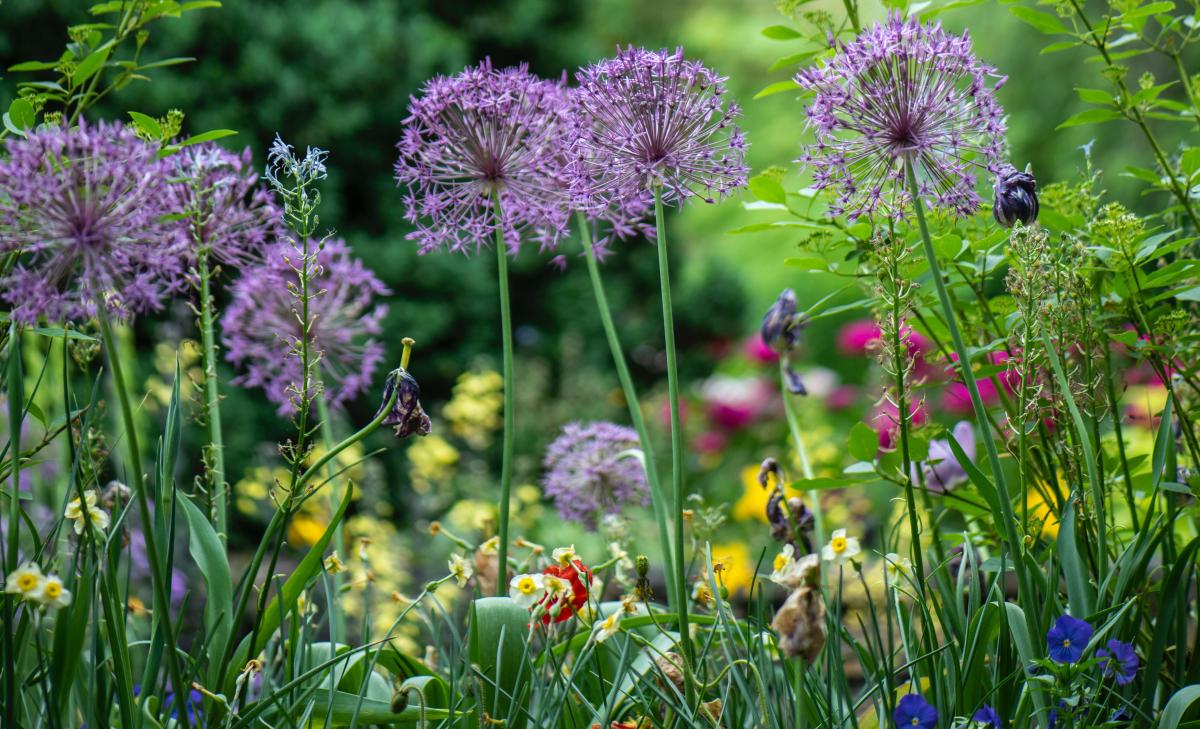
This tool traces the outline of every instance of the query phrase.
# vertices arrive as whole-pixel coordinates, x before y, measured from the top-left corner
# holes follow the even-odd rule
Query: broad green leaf
[[[1056,544],[1064,576],[1072,614],[1081,618],[1087,618],[1095,612],[1095,593],[1088,579],[1082,556],[1080,556],[1076,534],[1077,528],[1073,499],[1069,499],[1060,520],[1060,529]]]
[[[520,710],[529,700],[531,673],[526,638],[529,630],[530,612],[506,597],[489,597],[476,600],[471,603],[468,631],[468,647],[470,662],[483,676],[479,682],[481,710],[494,719],[512,721],[504,726],[513,729],[524,729],[527,723],[526,714]]]
[[[223,670],[220,653],[224,648],[232,627],[231,612],[234,603],[232,579],[224,545],[201,509],[186,496],[181,494],[178,500],[189,529],[188,549],[205,583],[207,592],[204,605],[205,637],[209,642],[209,656],[212,685],[218,685]]]
[[[46,70],[54,69],[59,65],[59,61],[27,61],[10,66],[8,70],[14,72],[24,72]]]
[[[1083,111],[1072,116],[1057,126],[1056,130],[1087,124],[1094,124],[1121,118],[1121,114],[1113,110],[1096,108]]]
[[[192,1],[182,3],[180,7],[180,12],[184,13],[196,10],[212,8],[218,8],[222,7],[222,3],[218,0],[190,0]]]
[[[92,52],[80,62],[72,74],[71,80],[74,85],[78,86],[85,82],[99,71],[107,61],[111,48],[111,40],[110,43],[103,45]]]
[[[1080,99],[1088,103],[1103,105],[1108,106],[1113,104],[1114,100],[1111,94],[1105,91],[1097,89],[1081,88],[1076,88],[1076,92]]]
[[[800,88],[794,80],[790,80],[781,81],[770,84],[758,92],[753,98],[755,100],[770,96],[779,93]]]
[[[374,699],[362,699],[360,708],[360,697],[356,694],[343,691],[328,691],[320,690],[315,692],[312,698],[315,705],[313,716],[318,717],[330,716],[331,726],[336,727],[349,726],[357,710],[357,726],[366,726],[417,722],[423,719],[436,721],[450,717],[450,712],[445,709],[431,708],[423,709],[419,706],[410,705],[399,712],[393,712],[390,702]]]
[[[8,116],[14,125],[23,130],[27,130],[32,129],[36,122],[36,113],[31,103],[23,98],[18,98],[12,101],[8,110]]]
[[[147,135],[153,139],[158,140],[162,139],[162,131],[161,126],[157,120],[146,114],[134,111],[129,111],[128,113],[135,125]]]
[[[1164,709],[1157,725],[1159,729],[1177,729],[1182,721],[1189,708],[1200,698],[1200,685],[1191,685],[1179,689],[1170,699]]]
[[[1043,34],[1065,34],[1071,32],[1062,22],[1059,18],[1054,15],[1020,5],[1013,5],[1009,9],[1017,18],[1033,27]]]
[[[178,144],[179,147],[184,147],[202,143],[230,136],[236,135],[238,131],[227,129],[218,129],[209,131],[189,137]]]
[[[878,433],[864,423],[858,422],[852,427],[849,435],[848,450],[851,455],[861,461],[873,461],[879,449],[879,438]]]
[[[794,29],[783,25],[774,25],[765,28],[761,31],[763,36],[775,40],[793,40],[802,37],[802,34]]]
[[[775,179],[761,175],[757,175],[748,181],[749,190],[755,197],[762,201],[780,204],[786,203],[786,192],[780,183]]]

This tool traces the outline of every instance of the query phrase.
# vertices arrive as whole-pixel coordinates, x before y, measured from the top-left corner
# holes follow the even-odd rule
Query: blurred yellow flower
[[[503,400],[503,378],[495,371],[487,370],[480,372],[468,372],[460,375],[454,388],[451,400],[444,406],[443,413],[450,426],[451,433],[467,442],[471,447],[477,450],[487,447],[491,443],[492,434],[501,427],[501,416]]]
[[[746,521],[755,520],[766,523],[766,506],[771,495],[777,487],[777,479],[773,473],[768,475],[768,487],[764,489],[758,480],[759,466],[751,465],[742,469],[741,478],[743,493],[732,508],[732,518],[737,521]],[[788,497],[801,495],[799,491],[790,488],[785,490]]]
[[[1026,505],[1028,509],[1031,528],[1038,529],[1040,524],[1040,534],[1044,539],[1056,540],[1059,534],[1060,522],[1057,512],[1057,506],[1055,502],[1048,503],[1039,489],[1031,488],[1027,491],[1026,500]],[[1062,491],[1060,487],[1055,489],[1061,499]],[[1049,491],[1049,487],[1044,488]]]
[[[321,538],[327,527],[327,521],[315,518],[310,515],[302,513],[292,518],[288,530],[288,542],[297,546],[301,545],[312,546]]]
[[[748,545],[743,542],[729,542],[718,544],[711,544],[711,550],[713,561],[713,570],[718,580],[728,591],[731,597],[740,591],[748,592],[754,580],[754,572],[751,555]]]
[[[469,499],[464,499],[457,502],[446,515],[445,521],[452,525],[455,532],[480,531],[488,531],[490,526],[497,522],[497,508],[495,504],[486,501]]]
[[[446,440],[435,434],[414,441],[407,450],[410,477],[414,489],[420,493],[426,493],[452,477],[460,457],[459,451]]]

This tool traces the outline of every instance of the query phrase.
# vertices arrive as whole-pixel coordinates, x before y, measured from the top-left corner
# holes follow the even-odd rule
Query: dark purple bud
[[[398,368],[389,373],[386,381],[380,413],[390,403],[395,392],[395,399],[390,410],[381,424],[394,427],[397,438],[404,438],[414,435],[424,436],[429,434],[431,429],[431,421],[420,405],[419,399],[420,387],[415,378],[403,368]]]
[[[792,369],[789,365],[784,368],[784,372],[787,383],[788,390],[793,394],[798,395],[807,395],[808,391],[799,374]]]
[[[797,300],[794,291],[790,288],[784,290],[775,302],[764,315],[760,331],[761,337],[765,344],[778,352],[784,352],[792,348],[797,342],[799,337],[800,323],[796,312],[797,308]]]
[[[1039,207],[1036,191],[1036,180],[1028,166],[1024,172],[1018,171],[1010,165],[1006,165],[997,176],[993,212],[995,220],[1004,227],[1011,227],[1018,221],[1026,226],[1037,219]]]

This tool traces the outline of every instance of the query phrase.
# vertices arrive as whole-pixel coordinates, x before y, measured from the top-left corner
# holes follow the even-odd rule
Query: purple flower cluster
[[[554,500],[556,508],[561,518],[579,523],[592,531],[596,528],[598,515],[618,513],[624,505],[649,505],[649,493],[644,468],[639,458],[630,452],[640,448],[637,433],[629,428],[605,422],[567,424],[556,440],[548,447],[543,463],[546,473],[542,481],[545,494]]]
[[[712,202],[745,185],[748,169],[743,161],[748,142],[734,121],[741,113],[737,104],[725,104],[725,79],[700,63],[686,60],[681,49],[652,51],[631,47],[578,73],[580,85],[574,99],[581,119],[580,135],[575,148],[575,174],[572,181],[577,203],[587,210],[626,210],[632,205],[644,205],[655,186],[661,186],[664,202],[679,203],[693,196]]]
[[[226,150],[213,142],[187,147],[169,158],[178,182],[172,186],[174,208],[184,217],[188,239],[187,255],[193,262],[200,251],[205,249],[215,262],[232,266],[245,266],[257,261],[266,245],[283,238],[282,213],[268,187],[260,184],[258,174],[252,164],[251,150],[247,148],[239,154]]]
[[[933,205],[964,217],[975,214],[981,206],[973,168],[984,167],[994,174],[1000,172],[1006,127],[1003,112],[993,93],[1006,80],[974,56],[969,35],[955,36],[946,33],[939,24],[929,25],[893,13],[885,23],[875,25],[843,45],[823,65],[801,71],[794,80],[812,96],[806,115],[817,139],[798,160],[812,170],[815,188],[834,190],[833,215],[903,217],[910,204],[904,164],[913,165],[921,194]]]
[[[383,345],[373,337],[379,336],[387,307],[374,299],[391,293],[352,253],[344,241],[333,238],[322,243],[309,241],[310,250],[315,250],[315,265],[310,270],[310,316],[313,322],[309,338],[315,356],[320,356],[319,370],[328,404],[338,406],[369,388],[374,371],[384,356]],[[288,243],[279,243],[269,246],[260,265],[245,271],[231,288],[231,300],[222,317],[223,339],[229,361],[246,370],[233,381],[240,385],[261,387],[283,415],[295,410],[293,398],[303,379],[302,362],[293,352],[303,336],[297,310],[298,300],[293,292],[299,281],[296,267],[302,264],[303,252]]]
[[[419,243],[422,254],[443,247],[454,252],[471,253],[490,243],[499,230],[511,254],[517,253],[524,230],[532,229],[544,248],[552,248],[565,231],[570,211],[567,203],[569,182],[561,154],[571,146],[573,124],[569,116],[568,92],[565,83],[540,79],[523,66],[497,70],[487,60],[452,77],[436,77],[425,84],[420,97],[412,97],[394,170],[397,182],[408,185],[406,219],[418,228],[408,236]]]
[[[40,316],[53,321],[86,320],[96,314],[96,301],[103,301],[113,315],[120,317],[162,308],[166,296],[184,287],[183,240],[178,224],[172,221],[169,163],[157,158],[157,149],[120,124],[81,122],[76,128],[43,127],[22,138],[10,138],[0,162],[0,256],[19,252],[22,258],[0,281],[0,295],[12,308],[12,316],[19,322],[35,323]]]

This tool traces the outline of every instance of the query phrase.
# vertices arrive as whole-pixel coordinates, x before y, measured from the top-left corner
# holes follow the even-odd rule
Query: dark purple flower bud
[[[993,208],[994,219],[1002,226],[1011,227],[1018,221],[1026,226],[1037,219],[1039,207],[1036,191],[1036,180],[1028,165],[1024,172],[1017,171],[1013,166],[1007,165],[999,172],[995,185],[995,198]]]
[[[799,374],[789,366],[784,367],[784,373],[787,383],[788,390],[793,394],[798,395],[807,395],[808,391]]]
[[[776,351],[781,352],[791,348],[796,342],[799,336],[797,323],[797,300],[794,291],[789,288],[782,292],[775,303],[768,309],[763,318],[760,333],[763,342]]]
[[[381,424],[394,427],[397,438],[406,438],[413,435],[425,436],[431,432],[431,420],[423,410],[419,401],[420,387],[415,378],[403,368],[398,368],[390,372],[386,380],[382,408],[387,406],[395,392],[395,401]]]

